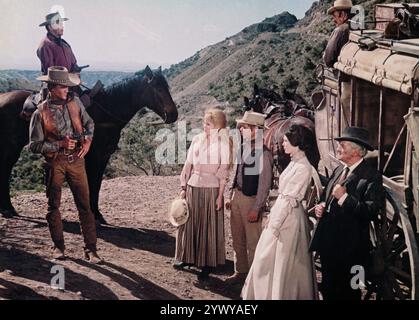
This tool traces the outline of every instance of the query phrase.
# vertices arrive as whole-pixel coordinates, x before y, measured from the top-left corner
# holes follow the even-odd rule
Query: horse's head
[[[154,111],[156,113],[168,124],[173,123],[178,119],[178,111],[176,105],[172,99],[167,81],[163,75],[160,68],[154,72],[147,66],[144,71],[141,72],[142,76],[141,86],[143,87],[143,90],[135,90],[133,93],[133,101],[143,101],[143,105]]]
[[[248,109],[258,113],[267,114],[270,112],[269,109],[274,104],[277,108],[276,112],[286,113],[286,105],[284,101],[280,95],[275,92],[271,90],[259,88],[255,83],[253,90],[253,94],[251,99],[245,98],[245,107]]]
[[[248,97],[244,97],[244,103],[243,108],[242,106],[244,112],[251,111],[252,111],[252,107],[251,107],[249,98]]]

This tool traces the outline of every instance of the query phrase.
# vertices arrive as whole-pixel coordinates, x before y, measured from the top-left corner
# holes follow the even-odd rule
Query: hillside
[[[0,70],[0,92],[6,92],[10,90],[20,89],[24,89],[37,90],[40,86],[40,82],[35,79],[40,76],[40,72],[36,71],[20,70]],[[82,71],[82,78],[83,84],[89,87],[93,86],[97,80],[100,80],[106,87],[125,78],[131,75],[131,73],[121,72],[95,71]]]
[[[284,90],[295,90],[310,102],[311,93],[317,86],[315,79],[314,70],[321,61],[322,54],[330,34],[334,27],[331,19],[326,13],[333,0],[320,0],[312,5],[301,20],[287,12],[275,15],[248,27],[216,44],[203,48],[190,57],[164,71],[169,80],[173,97],[179,108],[180,120],[186,120],[189,126],[200,127],[204,109],[213,106],[222,106],[230,114],[230,125],[234,125],[234,119],[240,115],[244,96],[250,96],[254,84],[273,89],[280,93]],[[109,178],[131,175],[150,174],[170,175],[179,171],[179,166],[164,166],[156,164],[153,153],[157,144],[154,140],[156,132],[163,127],[176,130],[178,126],[153,126],[149,124],[158,118],[154,113],[140,114],[132,120],[122,134],[119,151],[113,156],[106,173]],[[20,87],[28,88],[38,73],[33,71],[0,71],[0,89]],[[31,158],[27,153],[23,153],[20,162],[13,175],[13,185],[20,189],[30,188],[34,186],[31,170],[20,168]],[[98,78],[107,86],[130,75],[129,73],[113,72],[86,72],[82,73],[84,82],[90,87]],[[355,4],[362,4],[370,17],[374,4],[394,1],[370,0],[368,1],[354,1]]]
[[[183,117],[190,120],[192,115],[202,114],[202,110],[211,105],[229,106],[228,110],[234,117],[240,110],[243,96],[250,95],[254,83],[264,87],[272,88],[280,93],[285,89],[295,90],[292,85],[295,79],[298,83],[297,93],[301,94],[309,102],[311,94],[317,85],[315,80],[314,69],[322,60],[322,54],[330,34],[334,27],[332,20],[326,13],[327,9],[333,4],[333,0],[321,0],[312,4],[303,19],[297,21],[295,17],[289,13],[285,12],[267,19],[260,23],[246,28],[239,33],[228,38],[221,42],[198,51],[195,55],[176,65],[167,70],[176,99],[181,106]],[[371,17],[374,5],[378,3],[392,3],[401,1],[386,1],[380,0],[358,1],[354,0],[353,4],[360,4],[364,6],[367,16]]]

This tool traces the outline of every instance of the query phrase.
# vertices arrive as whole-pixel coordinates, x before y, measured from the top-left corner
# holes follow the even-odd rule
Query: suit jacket
[[[343,184],[347,189],[348,196],[341,207],[336,199],[332,201],[329,212],[325,212],[324,216],[320,219],[318,225],[311,241],[310,250],[319,252],[321,256],[327,256],[337,263],[349,264],[364,263],[368,256],[371,248],[369,237],[369,226],[370,222],[376,219],[381,208],[384,203],[384,190],[382,184],[382,176],[378,171],[368,166],[364,160],[348,177]],[[342,173],[344,166],[340,166],[334,172],[322,196],[323,201],[329,198],[335,185]]]

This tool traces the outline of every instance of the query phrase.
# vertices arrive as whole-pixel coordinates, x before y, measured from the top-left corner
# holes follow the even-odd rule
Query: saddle
[[[26,121],[30,121],[32,115],[36,110],[38,105],[40,104],[47,98],[48,92],[47,88],[42,87],[40,92],[34,92],[25,100],[20,117]],[[99,80],[98,80],[92,89],[88,89],[84,91],[79,87],[75,88],[75,92],[79,97],[86,110],[91,106],[93,98],[101,91],[104,87],[103,83]]]
[[[32,114],[36,111],[37,107],[41,102],[45,100],[43,97],[45,93],[41,92],[46,88],[42,88],[40,92],[36,92],[29,95],[27,99],[25,101],[22,110],[20,114],[20,117],[26,121],[30,121]]]

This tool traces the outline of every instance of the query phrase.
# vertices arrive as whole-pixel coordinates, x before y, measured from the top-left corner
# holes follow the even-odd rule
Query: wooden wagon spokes
[[[367,272],[367,291],[363,299],[370,299],[374,297],[377,299],[390,300],[396,299],[400,300],[411,299],[417,299],[418,281],[416,277],[419,267],[419,259],[418,250],[414,241],[415,235],[406,212],[400,204],[394,200],[393,193],[390,189],[386,188],[386,214],[382,214],[377,221],[373,222],[371,228],[371,238],[373,246],[372,257],[372,264]]]

